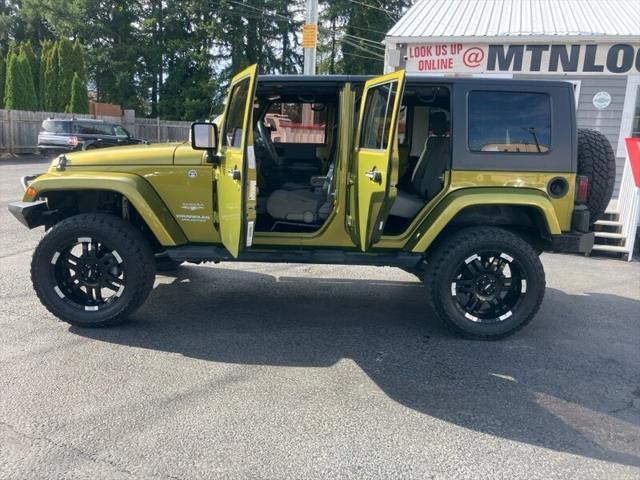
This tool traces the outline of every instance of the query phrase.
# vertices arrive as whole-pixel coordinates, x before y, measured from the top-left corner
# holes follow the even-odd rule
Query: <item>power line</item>
[[[361,55],[356,54],[348,52],[342,51],[342,55],[346,55],[355,57],[365,59],[376,61],[383,61],[385,57],[372,57]]]
[[[356,0],[348,0],[349,2],[363,6],[372,9],[383,12],[393,20],[395,21],[399,20],[394,16],[392,14],[392,13],[385,9],[381,7],[372,5]]]
[[[253,10],[267,17],[274,18],[276,17],[285,20],[290,23],[295,23],[295,21],[283,15],[276,13],[269,12],[265,9],[261,9],[261,8],[243,4],[234,0],[228,0],[229,2],[241,7],[248,8]],[[379,42],[362,37],[357,36],[334,30],[326,28],[327,27],[318,26],[318,29],[326,32],[333,33],[340,33],[346,36],[351,37],[358,40],[369,43],[373,46],[384,50],[384,47],[381,46]]]
[[[384,55],[368,50],[365,48],[359,45],[349,41],[348,39],[342,39],[343,43],[344,43],[352,47],[363,51],[380,59],[384,59]]]
[[[383,60],[385,56],[380,53],[371,51],[372,47],[384,52],[385,48],[377,42],[364,38],[319,26],[319,30],[321,30],[332,33],[337,33],[345,36],[340,40],[353,48],[371,55],[375,55],[377,57],[366,57],[361,55],[351,54],[353,56],[358,56],[373,60]],[[250,9],[252,12],[228,9],[223,9],[226,14],[247,17],[245,18],[262,19],[265,17],[270,18],[276,21],[290,23],[297,23],[293,20],[283,15],[273,13],[261,8],[243,4],[233,0],[228,0],[229,2],[238,6]],[[366,46],[361,45],[350,39],[352,38],[359,41],[369,42]],[[218,7],[223,7],[219,3]]]

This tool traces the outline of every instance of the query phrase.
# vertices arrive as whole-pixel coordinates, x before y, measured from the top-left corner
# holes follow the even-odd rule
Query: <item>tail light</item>
[[[78,144],[78,138],[75,136],[70,136],[67,141],[67,144],[71,146],[77,146]]]
[[[576,199],[576,203],[583,204],[587,202],[588,197],[589,181],[588,177],[580,174],[577,178]]]

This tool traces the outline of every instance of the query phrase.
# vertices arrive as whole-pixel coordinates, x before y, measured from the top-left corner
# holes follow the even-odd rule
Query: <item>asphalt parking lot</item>
[[[175,276],[159,276],[154,292],[128,325],[108,329],[82,330],[56,320],[39,303],[29,283],[29,261],[42,230],[28,231],[10,216],[5,206],[21,195],[19,176],[43,170],[47,165],[30,157],[0,163],[0,479],[110,478],[190,479],[195,478],[572,478],[589,479],[640,478],[640,264],[611,259],[543,254],[548,287],[541,311],[531,325],[509,339],[496,342],[475,342],[452,337],[427,312],[422,287],[412,276],[393,268],[242,264],[186,266]]]

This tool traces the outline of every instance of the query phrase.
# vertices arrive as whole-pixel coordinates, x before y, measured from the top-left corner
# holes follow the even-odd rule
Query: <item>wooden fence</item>
[[[120,117],[98,116],[79,114],[68,114],[49,112],[35,112],[12,110],[0,110],[0,153],[34,153],[37,149],[37,140],[43,120],[50,118],[100,119],[121,125],[129,131],[133,136],[154,142],[187,141],[189,134],[190,122],[176,121],[169,121],[157,119],[137,118],[132,110],[125,110],[124,115]]]

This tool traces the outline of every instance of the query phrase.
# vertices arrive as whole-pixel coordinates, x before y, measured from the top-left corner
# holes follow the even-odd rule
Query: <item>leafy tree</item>
[[[85,83],[76,71],[74,75],[72,83],[71,99],[67,111],[74,113],[89,113],[89,106],[87,89]]]
[[[138,114],[180,119],[202,118],[220,109],[230,75],[255,62],[259,64],[261,73],[300,73],[302,66],[302,49],[299,43],[305,0],[184,0],[177,2],[162,0],[16,0],[0,2],[0,51],[5,51],[12,42],[30,41],[36,50],[41,50],[41,65],[35,82],[42,105],[52,110],[66,107],[70,99],[73,74],[77,73],[96,94],[98,99],[138,110]],[[321,0],[318,43],[318,73],[382,73],[384,49],[382,43],[385,33],[412,1],[408,0]],[[48,42],[62,39],[76,39],[67,63],[68,45],[53,48]],[[58,92],[64,92],[65,98],[51,107],[51,101]],[[80,49],[86,52],[84,69],[78,65]],[[54,70],[48,58],[59,54]],[[58,67],[64,67],[59,76]]]

